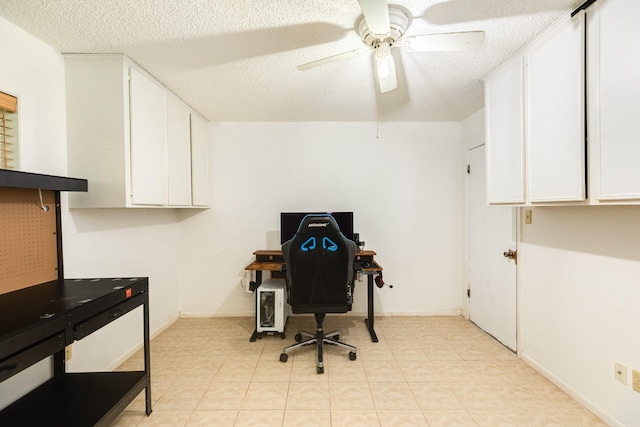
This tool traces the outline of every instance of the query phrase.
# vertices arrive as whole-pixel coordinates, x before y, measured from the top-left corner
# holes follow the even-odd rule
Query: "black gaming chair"
[[[314,313],[317,325],[316,334],[300,331],[296,336],[297,343],[284,348],[279,361],[286,362],[288,358],[287,352],[306,345],[317,344],[317,371],[319,375],[324,372],[323,355],[323,344],[337,345],[349,349],[349,360],[356,360],[356,347],[339,341],[339,331],[324,333],[323,324],[326,313],[345,313],[351,310],[354,272],[353,263],[357,247],[353,241],[347,239],[341,232],[334,218],[326,214],[324,215],[308,215],[302,220],[297,232],[293,238],[282,245],[282,251],[285,262],[288,301],[293,313]],[[302,342],[302,334],[310,338]]]

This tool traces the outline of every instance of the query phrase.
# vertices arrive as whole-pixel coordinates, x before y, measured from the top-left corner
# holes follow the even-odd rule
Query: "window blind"
[[[0,91],[0,169],[16,169],[17,167],[17,122],[17,98]]]

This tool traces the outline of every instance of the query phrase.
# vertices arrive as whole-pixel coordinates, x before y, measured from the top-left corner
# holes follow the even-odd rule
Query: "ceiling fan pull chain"
[[[375,91],[376,109],[376,139],[379,139],[379,95],[377,90]]]

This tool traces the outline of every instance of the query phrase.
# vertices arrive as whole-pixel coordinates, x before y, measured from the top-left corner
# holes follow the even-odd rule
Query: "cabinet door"
[[[191,206],[191,149],[190,126],[190,112],[182,102],[173,96],[169,96],[167,100],[167,148],[168,157],[167,161],[168,173],[168,204],[171,206]]]
[[[534,202],[584,201],[586,196],[585,153],[585,114],[584,83],[585,65],[584,60],[585,16],[583,12],[572,19],[567,17],[528,50],[527,55],[526,127],[527,131],[527,201]]]
[[[518,58],[485,82],[485,97],[487,168],[487,199],[489,204],[519,204],[525,202],[524,183],[524,140],[523,117],[523,63],[522,58]]]
[[[593,5],[594,21],[590,28],[594,62],[590,60],[591,91],[590,100],[597,102],[591,112],[594,123],[590,128],[590,137],[594,144],[596,162],[593,167],[599,190],[596,194],[596,198],[601,201],[614,200],[640,200],[640,144],[638,140],[638,121],[640,117],[640,26],[636,23],[640,13],[640,0],[600,0]]]
[[[192,202],[193,206],[208,207],[210,204],[210,190],[211,186],[210,169],[210,151],[209,128],[207,122],[194,114],[191,114],[191,142],[192,164]]]
[[[166,136],[167,130],[166,117],[167,111],[165,90],[155,83],[142,73],[134,68],[130,68],[130,117],[131,139],[131,158],[130,162],[131,176],[131,204],[156,205],[163,205],[167,203],[167,181]]]

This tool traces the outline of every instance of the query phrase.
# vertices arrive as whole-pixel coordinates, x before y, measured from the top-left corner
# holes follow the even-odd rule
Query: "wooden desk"
[[[367,276],[367,287],[368,301],[367,318],[365,318],[365,323],[369,332],[373,342],[378,342],[378,338],[374,329],[374,276],[384,269],[373,259],[377,252],[370,250],[360,250],[356,254],[354,265],[361,273]],[[284,278],[284,273],[282,269],[284,262],[281,250],[258,250],[254,252],[255,260],[245,267],[245,270],[256,271],[256,285],[259,286],[262,281],[262,271],[271,271],[271,278]],[[260,335],[255,329],[249,341],[254,342]],[[366,267],[361,266],[366,263]]]

